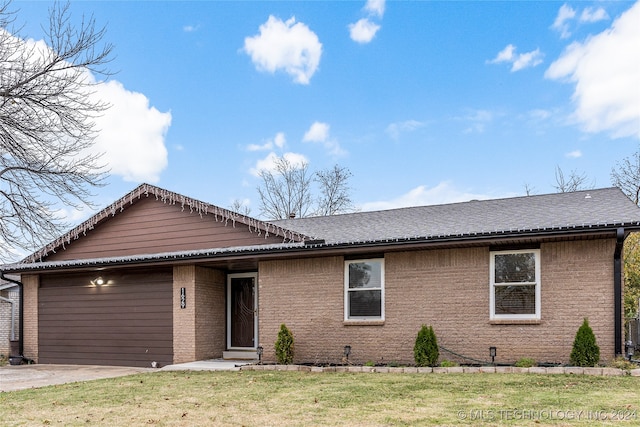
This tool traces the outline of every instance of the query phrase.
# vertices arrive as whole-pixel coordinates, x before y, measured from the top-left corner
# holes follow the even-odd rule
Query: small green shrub
[[[521,358],[516,362],[514,366],[517,367],[523,368],[527,368],[536,366],[536,361],[532,358]]]
[[[372,361],[368,361],[363,365],[369,367],[374,367],[375,365],[376,364]]]
[[[440,367],[456,367],[460,365],[454,361],[444,360],[440,363]]]
[[[596,338],[588,322],[588,318],[584,318],[584,320],[577,332],[575,338],[570,356],[570,360],[573,365],[583,367],[593,367],[599,362],[600,350],[596,342]]]
[[[275,343],[275,347],[276,359],[279,364],[292,364],[294,357],[294,339],[291,331],[287,328],[285,324],[281,324],[281,326]]]
[[[417,366],[423,367],[424,366],[436,366],[439,356],[439,352],[436,335],[431,325],[428,327],[423,324],[417,336],[414,348],[414,358]]]
[[[608,366],[614,368],[625,370],[630,370],[637,369],[638,367],[639,366],[621,356],[619,356],[610,362]]]

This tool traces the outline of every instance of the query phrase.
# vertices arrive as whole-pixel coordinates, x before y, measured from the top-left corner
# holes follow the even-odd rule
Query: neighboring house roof
[[[242,246],[93,259],[41,262],[30,262],[3,266],[4,271],[23,271],[103,265],[184,261],[243,256],[270,255],[315,250],[383,245],[428,244],[442,242],[549,235],[573,233],[614,232],[622,226],[628,231],[640,231],[640,209],[617,188],[606,188],[569,193],[561,193],[396,209],[321,217],[290,219],[267,222],[251,219],[245,221],[262,230],[298,238],[279,244]],[[189,206],[188,198],[145,184],[102,212],[112,215],[125,208],[130,197],[140,197],[140,192],[153,191],[157,198],[169,193],[168,201]],[[224,215],[237,221],[247,217],[223,210]],[[74,233],[82,233],[83,226],[79,226]],[[212,205],[205,205],[208,210]]]

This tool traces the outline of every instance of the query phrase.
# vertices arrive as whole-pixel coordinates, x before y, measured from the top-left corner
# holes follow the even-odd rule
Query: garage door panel
[[[39,363],[103,364],[150,367],[153,360],[163,365],[172,363],[173,349],[172,269],[164,269],[161,274],[157,271],[120,274],[116,273],[109,275],[118,279],[109,281],[109,285],[100,287],[88,285],[91,276],[74,275],[68,278],[62,275],[48,276],[41,280],[42,286],[39,290]]]

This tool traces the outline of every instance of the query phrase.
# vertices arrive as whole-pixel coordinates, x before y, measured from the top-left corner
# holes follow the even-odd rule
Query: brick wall
[[[195,328],[196,348],[196,360],[220,358],[226,347],[225,336],[226,329],[225,302],[226,275],[219,270],[197,267],[196,272]]]
[[[225,274],[221,271],[189,265],[187,266],[174,266],[173,297],[173,331],[174,363],[181,363],[217,357],[221,357],[225,344]],[[181,309],[180,298],[181,287],[185,287],[186,297],[186,307]]]
[[[298,260],[261,262],[259,268],[260,343],[265,348],[264,361],[275,361],[273,346],[280,323],[286,323],[295,336],[296,362],[341,362],[344,345],[352,345],[350,360],[356,363],[373,362],[413,363],[413,345],[421,324],[433,325],[440,345],[454,352],[474,359],[489,361],[489,346],[497,347],[497,362],[511,363],[523,357],[531,357],[539,362],[568,363],[574,336],[584,317],[588,317],[601,349],[602,362],[606,362],[614,356],[613,281],[613,265],[614,239],[548,243],[541,244],[541,321],[500,324],[489,322],[489,251],[488,247],[389,253],[385,255],[385,322],[373,325],[353,325],[343,321],[344,311],[343,257],[330,257]],[[460,360],[454,355],[441,350],[441,359]]]
[[[38,363],[38,299],[39,277],[36,275],[23,275],[20,280],[23,284],[24,300],[23,328],[24,338],[23,340],[24,356]]]

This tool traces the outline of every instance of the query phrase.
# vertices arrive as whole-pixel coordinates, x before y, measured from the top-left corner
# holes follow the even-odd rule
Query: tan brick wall
[[[492,324],[489,320],[489,251],[488,247],[390,253],[385,256],[385,321],[383,325],[365,326],[346,325],[344,321],[343,257],[332,257],[298,260],[261,262],[259,268],[260,341],[265,350],[264,361],[275,360],[273,346],[280,323],[286,323],[295,336],[296,362],[340,362],[345,344],[352,346],[351,360],[359,364],[367,361],[413,363],[413,345],[421,324],[433,325],[440,345],[456,353],[479,360],[489,361],[489,346],[497,347],[497,362],[513,362],[523,357],[531,357],[540,362],[568,363],[574,336],[584,317],[588,317],[600,346],[603,363],[613,358],[613,264],[614,240],[592,240],[541,244],[541,321],[536,324]],[[441,359],[457,359],[454,355],[441,351]]]
[[[226,329],[225,302],[226,275],[219,270],[197,267],[196,272],[195,330],[196,344],[196,360],[220,358],[226,347],[225,336]]]
[[[39,277],[36,275],[23,275],[20,280],[23,284],[24,300],[23,328],[24,338],[23,342],[24,356],[38,363],[38,299]]]
[[[173,346],[174,352],[173,359],[173,363],[182,363],[196,360],[196,342],[195,315],[196,311],[195,296],[195,266],[191,265],[184,266],[175,266],[173,270]],[[183,309],[180,304],[180,291],[183,286],[186,292],[186,307]]]
[[[217,357],[221,357],[225,344],[225,274],[221,271],[189,265],[187,266],[174,266],[173,297],[173,333],[174,363],[181,363]],[[180,291],[183,286],[186,292],[186,306],[183,310],[180,305]]]

